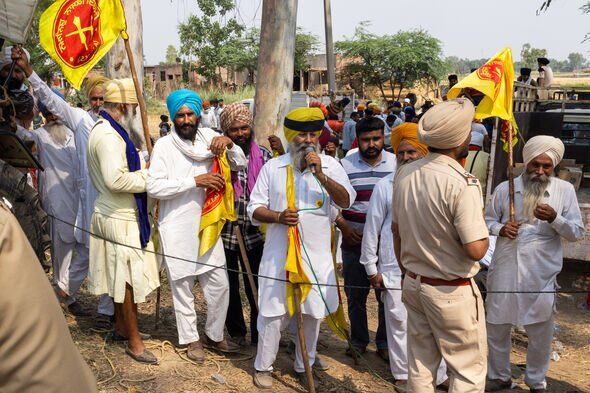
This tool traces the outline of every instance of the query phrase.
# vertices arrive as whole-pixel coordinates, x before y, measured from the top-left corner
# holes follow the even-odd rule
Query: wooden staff
[[[308,388],[310,393],[315,393],[315,387],[313,375],[311,367],[309,364],[309,357],[308,355],[303,327],[303,314],[302,314],[300,301],[301,297],[301,290],[299,284],[292,284],[294,287],[294,294],[296,309],[297,327],[299,343],[300,343],[300,350],[302,355],[305,371],[307,377],[308,383]]]
[[[258,301],[258,295],[257,290],[249,261],[246,250],[244,241],[239,226],[236,221],[234,228],[235,232],[238,242],[243,262],[246,269],[247,274],[255,304],[257,311],[259,310]]]
[[[514,179],[513,168],[514,164],[513,153],[513,142],[512,144],[513,137],[513,133],[512,122],[508,121],[507,133],[508,147],[508,169],[509,191],[509,220],[515,222],[515,206],[514,201],[515,197],[514,192]]]
[[[145,101],[143,97],[141,87],[138,79],[137,72],[135,68],[134,60],[128,38],[123,39],[130,66],[131,73],[138,101],[144,134],[147,150],[150,157],[153,149],[151,142],[149,128],[148,123],[146,106]]]

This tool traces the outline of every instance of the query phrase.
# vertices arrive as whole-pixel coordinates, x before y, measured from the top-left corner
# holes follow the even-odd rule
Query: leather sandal
[[[221,342],[216,342],[210,339],[204,334],[203,341],[203,346],[206,348],[216,350],[223,353],[235,353],[240,351],[240,347],[231,341],[224,338]]]
[[[142,353],[138,355],[132,352],[128,346],[126,346],[125,351],[129,356],[138,362],[142,363],[151,364],[157,364],[158,362],[157,358],[149,351],[146,349],[144,349],[143,353]]]
[[[204,362],[205,360],[205,355],[206,357],[201,340],[194,342],[188,344],[187,349],[187,357],[193,361],[200,364]]]

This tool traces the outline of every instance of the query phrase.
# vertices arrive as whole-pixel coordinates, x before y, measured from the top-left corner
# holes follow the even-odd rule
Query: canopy
[[[0,0],[0,38],[16,43],[24,43],[32,22],[38,0]]]

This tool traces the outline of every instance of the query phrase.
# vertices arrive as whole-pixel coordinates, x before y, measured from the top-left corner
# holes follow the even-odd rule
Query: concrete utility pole
[[[330,0],[324,0],[325,33],[326,47],[326,60],[327,66],[328,88],[330,99],[332,102],[335,98],[335,65],[334,48],[332,30],[332,26],[331,7]]]
[[[263,4],[259,55],[257,71],[254,116],[254,126],[257,142],[268,147],[267,137],[274,134],[283,137],[282,123],[290,105],[294,72],[294,56],[296,29],[297,8],[298,0],[264,0]]]
[[[134,59],[135,67],[140,84],[143,86],[144,69],[143,58],[143,26],[140,0],[122,0],[126,17],[127,27],[127,32],[129,36],[129,41]],[[131,78],[131,72],[123,40],[120,36],[113,46],[105,56],[106,63],[105,72],[106,76],[112,79],[121,78]],[[135,121],[135,129],[141,130],[142,126],[139,109]],[[141,135],[136,135],[141,141],[141,146],[145,146],[145,138]],[[134,143],[140,142],[134,139]]]

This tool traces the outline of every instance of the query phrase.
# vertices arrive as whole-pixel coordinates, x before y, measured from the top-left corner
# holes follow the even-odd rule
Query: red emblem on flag
[[[221,190],[215,190],[209,187],[206,191],[206,195],[204,205],[202,209],[202,216],[210,212],[214,209],[221,204],[225,191],[225,186]],[[223,173],[219,161],[219,157],[213,158],[213,163],[211,173],[217,173],[223,176]]]
[[[53,27],[53,39],[56,51],[61,60],[71,67],[76,68],[85,65],[93,59],[103,42],[100,32],[100,9],[98,4],[98,0],[67,0],[61,6],[57,12]]]
[[[496,58],[497,59],[493,59],[476,70],[476,75],[482,80],[488,80],[494,82],[494,99],[496,99],[498,95],[499,91],[500,83],[502,80],[504,73],[504,66],[501,60]]]

